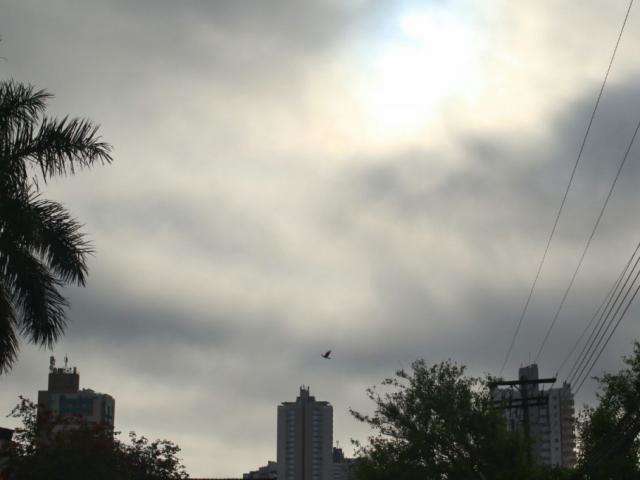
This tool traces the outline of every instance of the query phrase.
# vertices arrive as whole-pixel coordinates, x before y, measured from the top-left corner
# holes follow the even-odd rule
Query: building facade
[[[79,389],[79,373],[75,367],[56,368],[54,360],[52,356],[48,380],[48,389],[38,392],[38,415],[40,419],[44,418],[45,414],[49,414],[61,417],[73,417],[88,423],[102,424],[112,427],[114,426],[115,400],[109,395],[95,392],[90,389]]]
[[[0,428],[0,450],[4,447],[11,442],[14,431],[14,430],[1,427]]]
[[[8,464],[8,457],[4,454],[3,449],[10,444],[14,431],[15,430],[0,427],[0,480],[8,480],[8,475],[6,471]]]
[[[278,480],[333,480],[333,408],[327,401],[317,401],[310,393],[309,388],[302,386],[295,402],[285,402],[278,406],[277,421],[277,454]]]
[[[566,383],[560,387],[541,391],[538,385],[526,385],[526,396],[530,399],[535,399],[540,405],[530,406],[528,410],[530,435],[533,441],[533,454],[540,463],[551,466],[573,467],[576,461],[574,427],[574,400],[570,385]],[[522,408],[505,409],[505,414],[510,430],[524,429],[524,412]],[[522,392],[515,389],[501,389],[493,391],[494,398],[504,401],[506,406],[510,400],[522,400]],[[538,368],[536,363],[519,369],[519,380],[539,380]]]
[[[257,470],[247,473],[243,474],[243,480],[275,480],[278,478],[277,463],[272,461],[268,461],[267,465],[261,467]]]
[[[333,448],[333,469],[332,480],[350,480],[356,477],[354,474],[356,463],[356,459],[345,457],[342,449],[337,447]]]

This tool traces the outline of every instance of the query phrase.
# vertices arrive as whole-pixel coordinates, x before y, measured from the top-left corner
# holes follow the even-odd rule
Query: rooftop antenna
[[[65,370],[67,369],[68,365],[68,357],[69,356],[65,355],[64,360],[64,366]]]

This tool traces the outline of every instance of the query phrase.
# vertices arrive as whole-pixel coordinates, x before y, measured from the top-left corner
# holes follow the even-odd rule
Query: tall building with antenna
[[[330,403],[323,401],[317,401],[310,393],[309,387],[302,386],[295,402],[285,402],[278,406],[277,425],[277,452],[278,480],[331,480],[333,476],[333,409]]]
[[[48,388],[38,392],[38,418],[44,418],[45,413],[63,417],[74,417],[88,423],[102,424],[114,427],[115,401],[110,395],[96,392],[90,389],[80,389],[79,373],[76,367],[69,367],[66,356],[64,367],[56,367],[54,357],[50,357],[50,363],[48,379]]]

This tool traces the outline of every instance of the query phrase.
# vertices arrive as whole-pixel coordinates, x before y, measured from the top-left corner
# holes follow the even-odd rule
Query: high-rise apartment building
[[[333,472],[333,409],[330,403],[323,401],[317,401],[310,393],[309,388],[302,386],[295,402],[285,402],[278,406],[277,431],[277,452],[278,480],[332,480]]]
[[[570,385],[565,383],[560,387],[542,391],[536,383],[520,387],[526,389],[526,396],[540,405],[529,406],[528,412],[530,429],[530,435],[533,441],[533,453],[540,463],[551,466],[573,467],[576,461],[575,452],[574,421],[574,401]],[[523,429],[524,415],[523,408],[513,408],[504,410],[510,430]],[[501,389],[493,391],[494,398],[502,400],[507,404],[511,400],[522,400],[522,392],[515,389]],[[539,380],[538,369],[536,363],[519,369],[519,380]]]
[[[55,359],[51,357],[50,369],[48,379],[48,390],[38,391],[38,414],[41,419],[46,412],[58,416],[74,417],[89,423],[99,423],[114,427],[115,400],[109,395],[95,392],[90,389],[79,389],[79,373],[75,367],[67,367],[66,362],[63,368],[55,368]]]

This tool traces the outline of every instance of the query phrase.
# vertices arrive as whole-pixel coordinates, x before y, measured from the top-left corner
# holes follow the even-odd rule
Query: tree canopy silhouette
[[[181,480],[189,478],[179,456],[180,448],[170,440],[151,440],[130,431],[128,443],[121,440],[109,425],[88,423],[80,417],[61,416],[47,412],[38,416],[36,404],[22,397],[10,416],[20,420],[22,425],[15,431],[13,440],[0,450],[0,458],[5,458],[5,468],[0,474],[7,473],[9,478],[37,480]]]
[[[595,407],[585,407],[579,418],[578,430],[581,448],[578,457],[578,470],[588,478],[594,480],[604,480],[612,478],[623,480],[640,478],[640,343],[635,341],[633,355],[623,358],[625,367],[616,373],[608,373],[596,378],[599,384],[598,403]]]
[[[65,313],[68,303],[59,290],[66,284],[85,285],[87,274],[87,256],[93,251],[81,230],[81,225],[62,204],[41,198],[39,183],[45,183],[52,177],[74,174],[77,170],[112,161],[110,144],[104,143],[98,133],[98,126],[85,119],[65,117],[59,120],[45,115],[47,103],[52,95],[43,90],[12,81],[1,81],[0,86],[0,374],[9,370],[17,358],[20,336],[37,345],[51,347],[64,332],[66,325]]]
[[[528,443],[520,433],[509,431],[502,413],[493,403],[486,380],[466,376],[464,367],[449,361],[430,366],[420,359],[412,363],[410,371],[399,370],[394,377],[382,381],[383,394],[373,387],[366,391],[375,406],[373,414],[369,415],[350,410],[353,416],[371,427],[374,432],[365,445],[359,445],[359,460],[355,473],[358,480],[385,480],[391,478],[402,480],[510,480],[516,478],[523,480],[562,478],[563,472],[530,464],[527,460]]]

